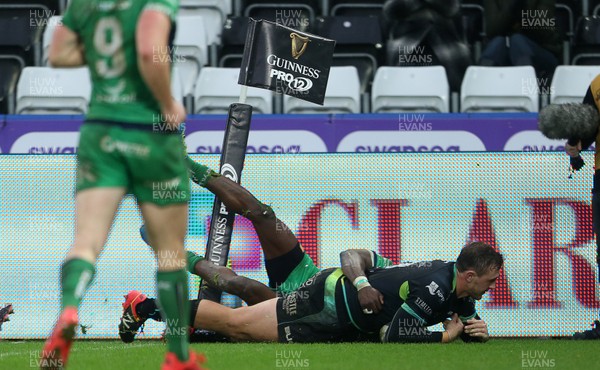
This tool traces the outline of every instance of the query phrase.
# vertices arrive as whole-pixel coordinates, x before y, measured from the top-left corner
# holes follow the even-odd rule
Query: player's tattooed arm
[[[373,267],[373,255],[371,251],[360,249],[351,249],[340,252],[340,258],[342,269],[346,277],[352,281],[354,281],[357,277],[361,276],[365,276],[365,271]]]
[[[360,304],[366,314],[379,313],[384,302],[383,296],[379,291],[371,286],[365,274],[365,270],[373,267],[373,253],[367,250],[351,249],[340,253],[341,266],[344,274],[353,284],[357,290]]]

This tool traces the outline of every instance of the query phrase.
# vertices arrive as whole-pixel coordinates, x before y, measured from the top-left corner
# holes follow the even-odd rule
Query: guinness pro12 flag
[[[299,31],[268,21],[250,19],[242,63],[238,83],[244,85],[255,87],[264,88],[318,104],[323,105],[327,83],[335,45],[335,41]]]

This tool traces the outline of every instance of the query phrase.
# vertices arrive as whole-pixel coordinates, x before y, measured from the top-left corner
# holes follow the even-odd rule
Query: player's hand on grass
[[[467,321],[464,327],[464,332],[469,335],[477,338],[484,342],[489,340],[489,336],[488,332],[487,325],[484,321],[473,318]]]
[[[359,302],[364,312],[368,314],[375,313],[375,314],[379,313],[384,302],[384,298],[382,294],[376,289],[370,286],[368,286],[358,291],[358,296]]]
[[[168,106],[163,106],[161,109],[162,118],[166,126],[170,130],[177,130],[180,128],[180,124],[185,121],[186,117],[186,113],[185,109],[181,103],[173,99]]]
[[[464,325],[459,318],[458,314],[454,313],[450,320],[446,320],[442,323],[445,329],[448,334],[448,341],[451,342],[457,338],[463,331]]]

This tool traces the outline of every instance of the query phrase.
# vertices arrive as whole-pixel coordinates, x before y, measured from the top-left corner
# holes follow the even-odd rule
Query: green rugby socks
[[[61,308],[63,311],[65,307],[70,306],[79,307],[81,301],[86,289],[90,284],[93,278],[95,272],[95,268],[93,264],[82,259],[74,258],[64,262],[61,269],[61,285],[62,293]]]

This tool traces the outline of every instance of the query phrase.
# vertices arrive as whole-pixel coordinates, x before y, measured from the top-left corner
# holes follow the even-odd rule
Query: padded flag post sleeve
[[[318,104],[323,105],[335,45],[335,41],[263,20],[250,19],[238,84],[267,89]]]
[[[229,110],[226,130],[222,147],[223,148],[220,165],[220,174],[238,183],[241,179],[252,114],[252,106],[244,104],[236,103],[230,105]],[[217,265],[223,266],[227,264],[229,250],[235,217],[234,212],[229,212],[216,196],[214,203],[205,256],[208,261]],[[208,299],[216,302],[220,302],[222,292],[208,286],[204,280],[198,294],[198,299]]]

